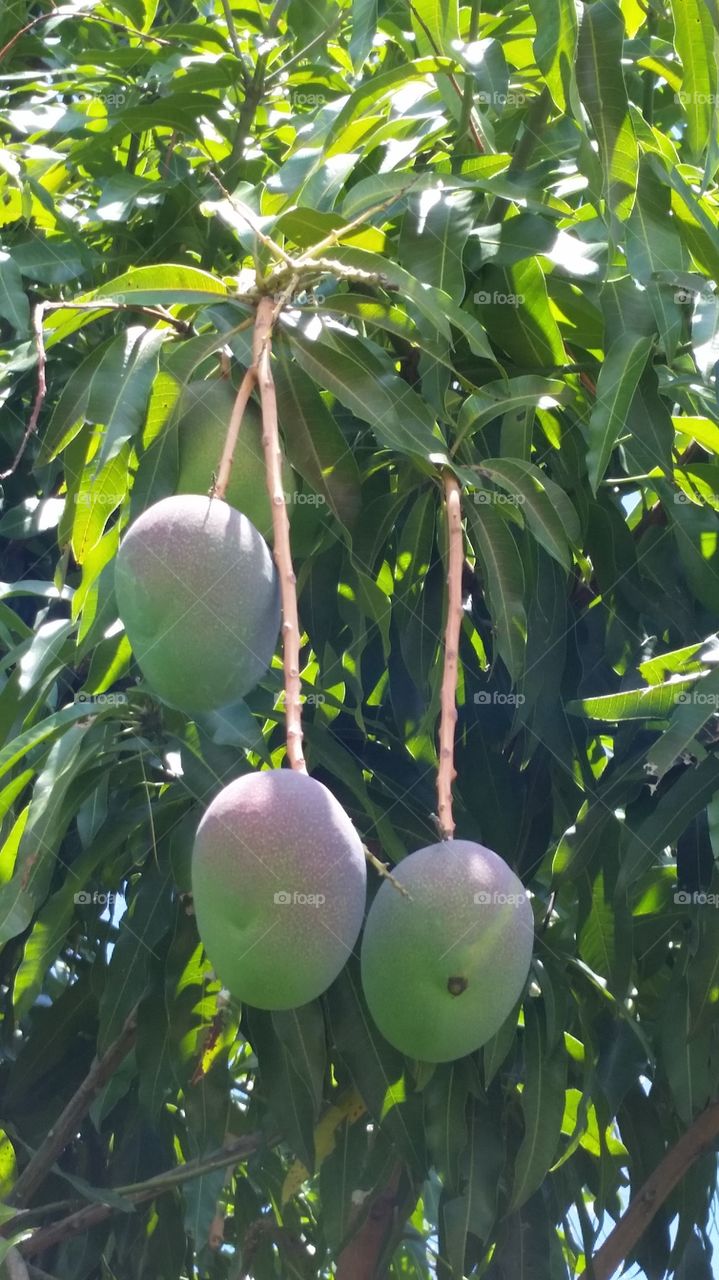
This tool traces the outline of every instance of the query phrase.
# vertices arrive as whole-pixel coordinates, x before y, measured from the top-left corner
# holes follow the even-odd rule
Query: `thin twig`
[[[287,266],[294,269],[294,264],[293,260],[280,245],[264,233],[254,219],[248,215],[246,208],[240,206],[233,196],[225,187],[216,175],[208,170],[208,175],[237,214],[245,221],[261,243]]]
[[[657,1166],[634,1197],[614,1228],[596,1252],[584,1274],[594,1280],[610,1280],[617,1270],[634,1251],[643,1234],[658,1211],[698,1158],[713,1148],[719,1136],[719,1101],[714,1101],[694,1121],[673,1146],[669,1148]]]
[[[43,324],[44,311],[46,304],[40,302],[35,305],[32,314],[32,323],[34,342],[37,355],[37,389],[31,413],[19,448],[9,469],[0,474],[0,479],[4,480],[13,475],[23,456],[29,440],[36,430],[40,413],[45,399],[47,389],[46,380],[46,356],[44,343]]]
[[[213,488],[213,496],[224,499],[230,479],[235,450],[244,413],[256,382],[256,368],[253,363],[246,371],[236,397],[227,430],[222,456],[218,468],[217,479]]]
[[[477,150],[483,155],[487,149],[486,140],[482,135],[474,112],[470,110],[468,124],[470,134]],[[410,10],[423,30],[426,37],[436,57],[441,57],[442,53],[426,23],[413,4],[410,2]],[[455,74],[448,70],[446,73],[453,89],[459,98],[462,104],[464,100],[464,94]]]
[[[145,33],[124,23],[100,16],[87,13],[79,13],[75,10],[65,11],[60,8],[53,8],[47,12],[37,16],[18,31],[11,38],[0,50],[0,62],[20,38],[37,25],[51,18],[65,18],[86,21],[93,21],[110,26],[136,38],[147,40],[162,46],[173,47],[173,42],[162,38],[152,33]]]
[[[412,900],[412,895],[405,886],[393,876],[389,869],[389,863],[382,862],[376,855],[372,853],[366,845],[363,845],[364,854],[367,861],[381,877],[389,881],[397,891],[410,900]]]
[[[448,591],[447,614],[444,641],[444,661],[441,688],[441,703],[439,737],[439,758],[437,780],[438,808],[438,824],[442,839],[452,839],[455,827],[452,803],[452,784],[456,776],[454,761],[454,743],[457,718],[456,699],[459,645],[462,616],[462,583],[463,553],[460,486],[456,478],[449,470],[444,474],[444,490],[448,532]]]
[[[121,1196],[135,1205],[144,1203],[190,1180],[222,1167],[232,1167],[245,1160],[262,1146],[275,1146],[280,1139],[277,1135],[266,1138],[262,1132],[255,1132],[232,1141],[216,1151],[147,1180],[127,1187],[113,1188],[113,1194]],[[96,1203],[88,1205],[64,1219],[38,1231],[17,1247],[24,1257],[37,1255],[69,1238],[89,1229],[118,1211],[117,1204]]]
[[[419,175],[415,175],[412,181],[385,200],[370,207],[343,226],[330,233],[322,240],[311,246],[296,262],[298,269],[313,262],[317,255],[321,255],[326,249],[335,247],[339,241],[364,224],[376,213],[386,210],[415,186],[419,180]]]
[[[189,322],[173,316],[169,311],[160,305],[154,306],[147,304],[114,301],[98,298],[90,301],[64,301],[47,302],[43,304],[45,311],[80,310],[123,310],[137,311],[162,320],[176,328],[184,336],[197,336],[193,325]]]
[[[260,393],[263,425],[262,438],[265,459],[268,490],[271,502],[274,540],[274,556],[279,576],[282,610],[284,685],[287,754],[291,767],[298,772],[306,773],[303,749],[301,714],[300,636],[295,572],[292,563],[289,522],[283,485],[282,454],[279,433],[275,388],[271,368],[271,342],[272,328],[276,317],[274,300],[268,296],[258,303],[254,334],[253,353]]]
[[[14,1205],[19,1205],[29,1200],[44,1180],[51,1167],[78,1130],[79,1125],[87,1114],[95,1098],[133,1047],[136,1035],[136,1010],[132,1011],[117,1037],[101,1057],[95,1057],[88,1073],[45,1139],[19,1177],[8,1199]]]

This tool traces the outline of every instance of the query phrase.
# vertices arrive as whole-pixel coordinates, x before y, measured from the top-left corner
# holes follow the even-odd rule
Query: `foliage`
[[[325,1276],[361,1231],[375,1192],[390,1190],[394,1206],[375,1274],[553,1280],[580,1274],[601,1230],[715,1093],[719,1058],[717,748],[719,238],[716,0],[473,1],[293,0],[235,6],[231,0],[85,0],[55,7],[13,0],[0,13],[0,337],[1,467],[10,470],[36,401],[41,320],[48,390],[34,435],[3,488],[0,731],[2,1064],[2,1195],[136,1006],[137,1040],[33,1199],[32,1228],[83,1204],[113,1206],[101,1221],[39,1255],[43,1268],[75,1280]],[[522,1006],[483,1052],[431,1071],[397,1056],[370,1026],[353,960],[323,1000],[286,1015],[224,1006],[199,944],[188,896],[190,844],[200,813],[225,780],[283,757],[280,661],[243,705],[193,721],[160,706],[138,680],[114,604],[112,564],[125,523],[177,483],[176,405],[186,384],[230,366],[236,386],[250,358],[253,288],[268,275],[287,295],[274,343],[281,430],[297,482],[291,521],[302,624],[306,743],[310,771],[331,787],[374,852],[392,861],[432,841],[445,544],[440,469],[450,461],[463,485],[466,555],[455,800],[458,836],[482,841],[506,858],[532,892],[537,934],[532,980]],[[635,1253],[647,1276],[711,1276],[707,1223],[717,1164],[705,1156],[660,1208]],[[247,1159],[133,1199],[135,1186],[253,1133],[264,1139]],[[297,285],[273,244],[295,259],[321,244]]]

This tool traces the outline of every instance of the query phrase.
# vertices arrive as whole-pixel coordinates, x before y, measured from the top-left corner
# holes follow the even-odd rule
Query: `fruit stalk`
[[[245,410],[255,384],[257,375],[256,367],[253,363],[246,372],[236,396],[228,427],[217,476],[213,491],[214,496],[224,499],[231,476],[231,471],[240,429]]]
[[[456,776],[454,761],[454,743],[457,718],[456,701],[459,644],[462,615],[462,584],[463,552],[460,486],[455,476],[449,471],[444,474],[444,491],[448,531],[448,598],[444,645],[444,661],[441,687],[439,741],[439,761],[437,779],[438,809],[438,825],[442,839],[453,839],[455,827],[452,803],[452,784]]]
[[[271,369],[271,338],[275,312],[272,297],[263,297],[258,304],[254,331],[253,360],[260,392],[263,425],[262,440],[265,458],[267,482],[272,510],[274,542],[274,557],[278,572],[281,596],[285,708],[287,755],[291,768],[301,773],[307,773],[304,757],[301,716],[300,637],[295,574],[292,563],[289,522],[283,485],[282,466],[283,459],[279,435],[276,395]]]

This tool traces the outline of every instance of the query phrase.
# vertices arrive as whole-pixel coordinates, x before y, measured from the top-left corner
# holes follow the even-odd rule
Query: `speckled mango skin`
[[[192,858],[192,889],[199,933],[217,976],[237,999],[260,1009],[275,1010],[297,1007],[321,995],[338,975],[354,948],[365,912],[366,866],[362,844],[347,814],[331,793],[315,779],[287,769],[247,774],[224,788],[209,806],[198,828]],[[325,900],[315,905],[311,899],[319,897]]]
[[[218,709],[242,698],[266,674],[277,644],[280,620],[278,583],[269,548],[250,521],[222,500],[197,495],[168,496],[143,512],[126,533],[116,558],[115,585],[118,609],[141,672],[156,694],[168,704],[191,714]]]
[[[236,393],[229,381],[223,377],[190,382],[183,392],[178,421],[179,472],[176,490],[178,494],[203,494],[211,490],[212,476],[217,472]],[[266,484],[261,422],[259,410],[251,401],[244,412],[226,495],[227,502],[248,517],[263,536],[272,543],[272,511]],[[292,494],[295,488],[292,470],[285,460],[283,468],[283,480],[286,493]]]
[[[453,1061],[472,1052],[490,1040],[509,1015],[526,982],[533,949],[533,911],[521,883],[505,861],[486,847],[469,841],[453,840],[420,849],[400,862],[392,874],[411,894],[411,901],[385,880],[369,910],[361,950],[362,983],[371,1015],[385,1038],[408,1057],[427,1062]]]

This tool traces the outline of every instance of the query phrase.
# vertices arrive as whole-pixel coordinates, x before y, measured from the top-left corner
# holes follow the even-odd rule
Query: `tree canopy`
[[[0,14],[0,927],[0,1264],[14,1280],[272,1280],[286,1277],[605,1280],[633,1261],[649,1280],[709,1278],[719,1110],[719,636],[719,220],[717,0],[275,0],[8,1]],[[272,357],[301,635],[299,686],[307,767],[341,802],[367,846],[370,900],[388,867],[438,838],[436,785],[448,566],[447,487],[461,488],[462,589],[453,796],[457,835],[497,851],[531,894],[536,936],[530,981],[511,1017],[478,1053],[435,1067],[403,1057],[379,1035],[365,1005],[355,954],[323,997],[286,1013],[242,1007],[222,991],[198,937],[189,881],[193,837],[206,806],[228,780],[286,762],[282,655],[243,702],[193,717],[164,705],[141,678],[114,601],[114,560],[128,524],[179,485],[179,417],[188,386],[210,379],[237,391],[253,361],[253,322],[272,301]]]

